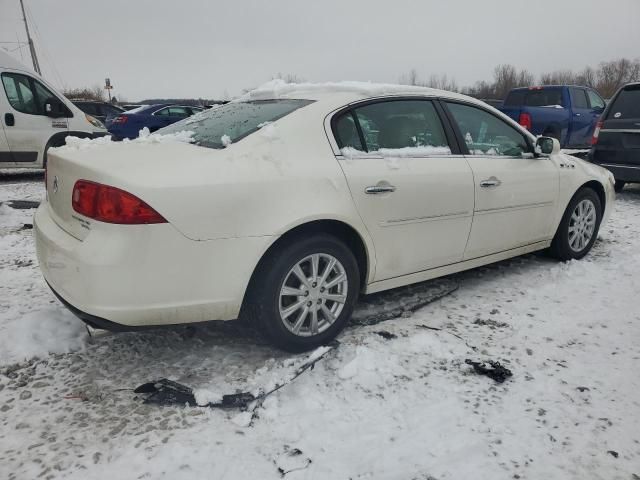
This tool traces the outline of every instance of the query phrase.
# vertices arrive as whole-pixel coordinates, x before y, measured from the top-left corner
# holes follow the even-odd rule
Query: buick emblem
[[[58,177],[56,176],[54,176],[53,185],[52,184],[53,189],[53,193],[57,193],[58,191]]]

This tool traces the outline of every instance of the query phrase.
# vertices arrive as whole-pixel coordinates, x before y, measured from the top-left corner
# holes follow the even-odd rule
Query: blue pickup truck
[[[536,86],[515,89],[511,90],[499,110],[507,115],[536,135],[550,136],[558,139],[563,148],[579,148],[590,147],[593,133],[599,118],[605,107],[605,102],[599,94],[591,88],[580,86]]]

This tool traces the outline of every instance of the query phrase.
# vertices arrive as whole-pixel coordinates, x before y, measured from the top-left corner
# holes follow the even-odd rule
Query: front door
[[[9,105],[7,112],[3,112],[6,137],[12,153],[13,161],[18,165],[22,164],[27,165],[42,165],[44,149],[49,139],[58,131],[68,131],[68,123],[66,118],[52,118],[45,115],[44,104],[49,97],[57,97],[36,79],[24,74],[5,72],[1,75],[4,93]]]
[[[474,198],[473,178],[470,167],[463,156],[456,153],[445,132],[435,106],[430,100],[386,100],[355,107],[333,121],[334,133],[343,155],[338,158],[349,185],[356,207],[374,242],[376,254],[375,282],[461,261],[471,226]]]
[[[549,239],[553,236],[553,220],[559,189],[559,175],[557,166],[551,158],[535,158],[530,144],[522,133],[499,117],[477,106],[447,101],[446,105],[455,128],[459,129],[459,136],[464,140],[468,162],[473,172],[475,184],[475,204],[473,224],[464,256],[465,260],[492,254]]]

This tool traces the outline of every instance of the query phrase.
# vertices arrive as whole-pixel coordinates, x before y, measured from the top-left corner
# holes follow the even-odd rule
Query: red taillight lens
[[[78,180],[74,186],[72,197],[72,206],[75,211],[85,216],[102,222],[118,224],[149,224],[166,223],[168,221],[147,204],[134,195],[114,187],[84,180]]]
[[[593,135],[591,141],[591,145],[596,145],[598,141],[599,133],[603,126],[603,122],[602,121],[598,121],[594,130]]]
[[[532,126],[532,122],[530,114],[524,112],[520,114],[518,122],[519,124],[528,130],[531,130]]]
[[[112,123],[117,124],[123,124],[127,122],[128,118],[128,116],[124,115],[120,115],[113,119]]]

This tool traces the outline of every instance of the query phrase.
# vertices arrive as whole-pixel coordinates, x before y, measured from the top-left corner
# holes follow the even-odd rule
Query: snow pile
[[[232,101],[237,102],[265,99],[270,99],[301,94],[307,93],[312,94],[332,93],[336,92],[351,93],[367,96],[378,96],[395,94],[410,93],[429,95],[434,95],[442,91],[426,87],[413,86],[355,81],[349,81],[318,83],[288,83],[281,79],[274,79],[239,97]]]
[[[188,130],[183,130],[175,133],[167,134],[151,133],[147,126],[139,131],[139,137],[133,140],[125,139],[121,142],[114,142],[109,135],[93,139],[70,136],[65,137],[65,145],[60,147],[52,147],[51,151],[62,153],[76,151],[83,151],[95,148],[107,146],[116,146],[128,144],[155,144],[178,143],[194,143],[193,136],[195,132]]]
[[[82,349],[87,337],[86,329],[83,323],[67,310],[60,307],[50,307],[50,308],[29,313],[17,319],[3,321],[0,330],[0,365],[24,361],[34,357],[44,358],[53,353],[66,353]]]
[[[370,152],[366,152],[360,151],[352,147],[347,147],[340,149],[343,156],[349,159],[372,155],[373,154],[385,157],[401,158],[440,155],[450,155],[451,151],[449,147],[421,146],[415,147],[406,147],[394,149],[384,148]]]
[[[230,146],[232,143],[230,136],[225,134],[226,135],[222,135],[221,139],[220,139],[223,146],[226,147]]]

